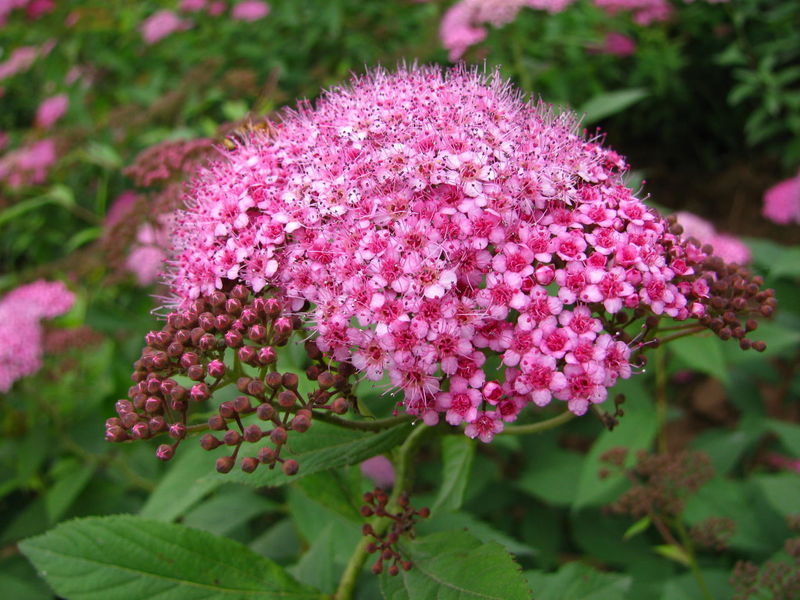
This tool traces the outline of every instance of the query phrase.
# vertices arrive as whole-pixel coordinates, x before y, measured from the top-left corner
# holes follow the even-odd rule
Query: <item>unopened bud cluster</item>
[[[211,430],[200,438],[201,446],[208,451],[225,446],[231,453],[216,460],[216,469],[224,474],[234,468],[244,443],[259,444],[260,449],[240,459],[240,467],[249,474],[263,463],[272,468],[279,464],[287,475],[294,475],[300,467],[295,460],[282,458],[281,452],[291,432],[303,433],[310,428],[314,410],[327,410],[339,414],[346,412],[350,404],[352,390],[348,378],[354,371],[348,364],[330,365],[313,342],[306,342],[305,349],[312,364],[305,375],[320,385],[306,397],[298,392],[299,377],[293,372],[280,373],[276,370],[277,348],[286,345],[293,332],[303,325],[298,317],[286,315],[284,301],[277,297],[253,297],[244,286],[236,285],[227,293],[220,291],[195,301],[189,309],[171,313],[161,331],[152,331],[145,336],[146,346],[131,375],[135,383],[129,390],[129,398],[116,402],[117,417],[106,420],[106,439],[113,442],[147,439],[164,433],[173,441],[159,445],[156,454],[162,460],[171,460],[178,445],[193,431]],[[215,391],[233,383],[240,394],[232,400],[221,402],[206,423],[189,424],[189,415],[192,405],[203,405],[212,398]],[[194,382],[188,386],[181,385],[175,377],[184,377]]]
[[[686,497],[694,493],[712,478],[714,473],[709,457],[706,453],[685,451],[674,453],[652,454],[640,450],[637,454],[637,462],[631,469],[623,469],[628,450],[624,448],[612,448],[601,456],[601,460],[610,467],[600,472],[601,477],[607,477],[611,472],[609,468],[621,470],[631,483],[631,487],[608,507],[613,513],[630,515],[636,518],[647,516],[656,517],[674,517],[682,514]]]
[[[397,543],[402,535],[414,536],[413,528],[417,518],[428,518],[430,514],[429,509],[424,507],[417,510],[412,507],[406,494],[402,494],[397,501],[399,509],[396,513],[387,512],[387,506],[389,499],[388,494],[380,488],[376,488],[371,492],[365,493],[363,497],[365,504],[361,509],[361,514],[366,517],[375,516],[388,518],[392,520],[389,530],[383,534],[377,533],[371,524],[365,524],[362,528],[363,535],[372,537],[376,540],[367,544],[367,552],[379,555],[372,567],[373,573],[378,574],[382,573],[386,562],[388,563],[387,574],[394,576],[400,572],[400,568],[408,572],[412,567],[412,563],[402,557],[397,547]]]

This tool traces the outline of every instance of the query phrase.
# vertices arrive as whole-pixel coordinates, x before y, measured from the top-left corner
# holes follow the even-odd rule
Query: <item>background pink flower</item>
[[[36,114],[35,123],[37,127],[48,128],[58,121],[65,113],[69,104],[69,100],[66,94],[59,94],[43,101],[39,106]]]
[[[702,243],[711,245],[714,249],[714,255],[718,256],[727,262],[746,264],[751,260],[751,253],[747,245],[734,236],[717,232],[711,223],[692,213],[686,212],[677,212],[676,216],[680,225],[684,228],[684,237],[695,237]]]
[[[188,29],[190,26],[190,22],[179,17],[173,11],[167,10],[160,10],[149,17],[141,23],[140,28],[144,41],[148,44],[153,44],[167,37],[177,31]]]
[[[268,15],[270,11],[269,5],[265,2],[258,0],[246,0],[235,5],[230,16],[235,20],[248,21],[256,21]]]
[[[782,181],[767,190],[764,196],[764,202],[762,210],[763,216],[772,221],[778,224],[785,225],[794,222],[800,224],[800,173],[795,177]]]

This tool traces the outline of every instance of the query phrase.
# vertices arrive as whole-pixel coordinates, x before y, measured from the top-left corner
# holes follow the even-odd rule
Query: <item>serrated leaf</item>
[[[555,573],[545,573],[538,571],[529,571],[525,574],[536,600],[623,600],[627,598],[627,593],[633,581],[630,576],[608,573],[603,573],[581,563],[572,562],[563,566]]]
[[[408,435],[411,429],[411,424],[400,425],[378,433],[354,431],[320,422],[315,423],[308,434],[291,436],[282,454],[283,458],[292,458],[300,464],[300,471],[294,476],[287,476],[279,469],[260,468],[250,475],[237,470],[226,475],[209,474],[208,479],[221,481],[228,480],[258,486],[277,486],[284,485],[305,476],[330,469],[357,464],[375,455],[385,453],[402,442]]]
[[[584,115],[582,123],[587,125],[621,112],[644,98],[649,94],[647,90],[640,88],[633,88],[629,89],[621,90],[600,94],[595,96],[582,105],[577,112]]]
[[[20,549],[59,595],[74,600],[148,600],[157,596],[160,600],[240,599],[245,597],[257,600],[290,599],[295,600],[323,598],[320,593],[297,582],[278,565],[231,540],[178,525],[149,520],[130,515],[120,515],[111,517],[95,517],[68,522],[42,535],[20,542]]]
[[[474,459],[476,445],[474,441],[464,436],[447,436],[442,438],[442,483],[431,510],[434,514],[440,511],[444,512],[457,510],[462,506],[465,492]]]
[[[95,468],[94,464],[85,464],[73,459],[66,459],[57,474],[55,483],[47,491],[45,497],[45,508],[50,524],[57,522],[69,508],[88,483],[94,473]]]
[[[452,531],[439,533],[414,540],[401,542],[401,553],[414,563],[412,569],[391,578],[384,570],[381,580],[381,590],[385,598],[392,600],[530,600],[531,594],[525,578],[512,558],[498,543],[484,543],[465,532]]]
[[[636,522],[628,528],[623,536],[623,540],[627,540],[641,533],[642,533],[648,529],[652,521],[649,516],[646,516]]]
[[[436,514],[432,518],[421,521],[417,524],[417,531],[421,534],[431,534],[451,530],[464,530],[477,538],[482,542],[496,542],[503,546],[515,556],[532,555],[537,554],[532,548],[502,532],[496,529],[491,525],[466,512],[449,512]]]

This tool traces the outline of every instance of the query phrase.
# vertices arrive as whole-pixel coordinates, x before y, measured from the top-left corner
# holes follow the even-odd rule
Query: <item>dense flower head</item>
[[[734,302],[742,312],[768,300],[750,287],[745,273],[712,261],[699,243],[684,242],[669,222],[648,209],[622,181],[627,165],[617,153],[579,135],[572,115],[555,115],[542,104],[526,103],[503,79],[473,71],[414,67],[391,74],[380,70],[324,95],[314,110],[306,103],[263,131],[255,131],[200,173],[187,197],[188,209],[176,217],[174,262],[170,280],[179,310],[237,283],[260,295],[277,289],[291,310],[302,316],[319,349],[334,360],[352,364],[366,380],[388,379],[391,388],[402,392],[403,410],[433,425],[442,417],[451,425],[465,424],[467,435],[489,441],[528,404],[544,406],[556,398],[578,415],[606,399],[608,387],[630,376],[638,347],[624,328],[643,315],[703,318],[708,327],[742,339],[746,328],[717,316]]]
[[[41,368],[44,338],[41,321],[66,313],[72,306],[76,297],[60,282],[49,282],[40,280],[19,287],[5,295],[0,301],[0,367],[0,392],[7,392],[16,380],[36,372]]]
[[[38,106],[35,121],[36,126],[46,129],[49,128],[59,120],[66,113],[69,103],[68,97],[64,94],[60,94],[46,99]]]
[[[642,26],[646,26],[656,22],[666,21],[670,18],[673,12],[672,6],[668,0],[594,0],[595,5],[612,15],[622,12],[630,13],[633,21]]]
[[[270,7],[267,3],[260,0],[245,0],[236,4],[232,9],[231,16],[234,20],[238,20],[250,22],[262,19],[270,13]]]
[[[178,31],[187,29],[192,25],[189,21],[182,19],[174,12],[170,10],[160,10],[150,16],[141,23],[140,28],[141,33],[144,40],[147,44],[152,45]]]

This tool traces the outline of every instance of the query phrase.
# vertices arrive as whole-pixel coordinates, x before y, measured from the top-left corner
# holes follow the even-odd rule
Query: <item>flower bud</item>
[[[208,425],[211,430],[219,431],[227,429],[227,424],[225,420],[222,416],[218,414],[214,414],[209,417],[208,421]]]
[[[213,450],[223,444],[219,440],[210,433],[205,433],[200,439],[200,444],[203,449],[207,451]]]
[[[287,439],[287,434],[286,430],[282,427],[277,427],[270,432],[270,438],[272,442],[276,445],[281,445],[285,443]]]
[[[229,330],[224,337],[225,343],[228,347],[235,348],[239,348],[243,343],[243,339],[242,335],[238,332],[234,330]]]
[[[269,403],[265,403],[258,406],[256,410],[256,414],[259,419],[264,421],[271,420],[275,414],[275,410]]]
[[[258,350],[258,361],[260,365],[265,366],[272,364],[277,360],[277,354],[273,348],[269,346],[265,346]]]
[[[220,404],[218,408],[220,416],[226,419],[230,419],[235,417],[236,411],[232,402],[228,401],[225,401]]]
[[[169,426],[169,436],[175,439],[182,439],[185,437],[187,429],[185,424],[181,423],[175,423]]]
[[[198,365],[193,365],[188,368],[186,374],[188,378],[194,381],[200,381],[204,379],[205,375],[205,367],[201,364],[196,364]]]
[[[255,471],[259,464],[259,460],[254,457],[246,457],[241,460],[241,469],[246,473],[251,473]]]
[[[296,390],[299,382],[298,376],[294,373],[290,372],[287,372],[282,375],[282,385],[287,388],[292,390]]]
[[[339,397],[334,400],[331,405],[331,411],[336,414],[343,414],[347,412],[349,406],[347,401],[345,398]]]
[[[226,369],[225,364],[220,360],[215,359],[210,362],[207,367],[209,376],[216,378],[220,378],[224,376]]]
[[[235,459],[231,456],[225,456],[217,459],[216,464],[216,470],[220,473],[226,473],[230,472],[235,464]]]
[[[210,391],[208,387],[205,383],[200,383],[193,385],[190,391],[190,399],[195,402],[201,402],[206,400],[211,397]]]
[[[264,433],[258,425],[254,424],[248,426],[244,429],[243,436],[244,440],[250,443],[254,443],[259,441],[263,437]]]
[[[224,433],[223,440],[226,445],[232,446],[239,445],[242,441],[242,435],[237,431],[233,430],[229,430]]]
[[[174,454],[174,450],[173,446],[166,444],[161,444],[157,449],[156,453],[156,457],[163,461],[167,461],[171,459]]]
[[[296,474],[299,470],[299,464],[294,459],[289,459],[284,461],[282,468],[284,474],[288,476],[292,476]]]

